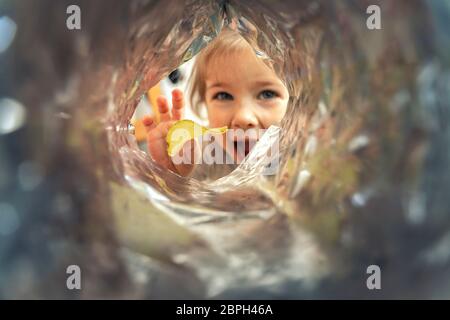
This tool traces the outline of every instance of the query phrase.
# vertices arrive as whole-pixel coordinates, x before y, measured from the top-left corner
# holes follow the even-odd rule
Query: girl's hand
[[[184,107],[184,101],[183,92],[177,88],[172,91],[172,110],[170,110],[167,99],[162,96],[158,97],[157,102],[158,108],[160,115],[160,123],[156,124],[152,116],[145,116],[142,121],[147,131],[147,142],[148,150],[153,160],[163,167],[184,176],[188,175],[193,170],[194,164],[185,164],[175,165],[170,157],[167,153],[167,145],[166,138],[169,128],[177,121],[183,119]]]

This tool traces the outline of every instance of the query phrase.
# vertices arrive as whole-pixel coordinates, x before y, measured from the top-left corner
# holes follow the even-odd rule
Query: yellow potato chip
[[[228,129],[228,127],[214,128],[208,128],[200,125],[191,120],[180,120],[170,127],[166,139],[168,145],[167,150],[168,155],[172,157],[176,155],[185,143],[193,139],[195,139],[206,134],[220,134],[225,133]]]

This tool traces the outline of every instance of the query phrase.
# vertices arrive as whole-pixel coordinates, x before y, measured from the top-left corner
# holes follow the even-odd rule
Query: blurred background
[[[106,1],[0,0],[0,299],[178,298],[363,298],[450,298],[450,128],[450,2],[442,0],[381,1],[351,0],[335,2],[317,0],[267,1],[159,0]],[[152,108],[152,89],[166,95],[174,86],[181,86],[196,54],[225,26],[234,25],[244,37],[257,39],[258,47],[275,62],[277,72],[289,86],[291,97],[288,112],[282,124],[282,166],[273,178],[260,177],[256,167],[245,174],[236,172],[233,184],[208,185],[180,177],[160,169],[144,152],[137,121]],[[80,266],[82,290],[69,290],[66,285],[68,265]],[[374,4],[381,8],[381,30],[367,29],[367,6]],[[369,265],[379,265],[381,272],[381,290],[368,290],[366,283]],[[81,13],[81,30],[67,29],[68,5],[78,5]]]

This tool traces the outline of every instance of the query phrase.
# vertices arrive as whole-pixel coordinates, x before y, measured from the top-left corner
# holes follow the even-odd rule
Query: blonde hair
[[[212,57],[218,57],[240,52],[245,49],[251,49],[255,46],[256,42],[252,45],[236,31],[228,28],[224,28],[219,35],[198,54],[194,63],[191,75],[189,79],[189,87],[188,92],[191,108],[197,116],[201,117],[202,106],[205,101],[206,87],[206,74]]]

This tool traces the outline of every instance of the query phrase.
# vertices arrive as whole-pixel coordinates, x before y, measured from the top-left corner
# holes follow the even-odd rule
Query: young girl
[[[266,129],[272,125],[278,125],[285,114],[287,107],[289,95],[286,87],[277,76],[272,68],[266,65],[263,60],[256,55],[254,50],[246,40],[236,32],[230,29],[224,29],[207,47],[200,52],[195,62],[191,81],[190,100],[193,110],[199,115],[201,107],[205,106],[210,128],[225,127],[232,129],[240,129],[246,132],[259,129]],[[221,144],[227,154],[231,155],[235,161],[235,165],[219,164],[210,165],[186,164],[174,164],[173,160],[167,153],[167,145],[166,138],[169,128],[177,121],[183,118],[184,98],[183,93],[176,88],[172,93],[172,110],[170,110],[167,99],[161,96],[157,99],[158,109],[160,113],[160,123],[156,124],[151,116],[143,118],[143,123],[147,131],[148,150],[153,160],[168,169],[183,176],[192,176],[198,179],[216,179],[229,173],[237,166],[250,151],[252,144],[248,139],[233,138],[229,135],[224,135],[224,139],[234,139]],[[245,150],[244,155],[240,156],[237,150]]]

